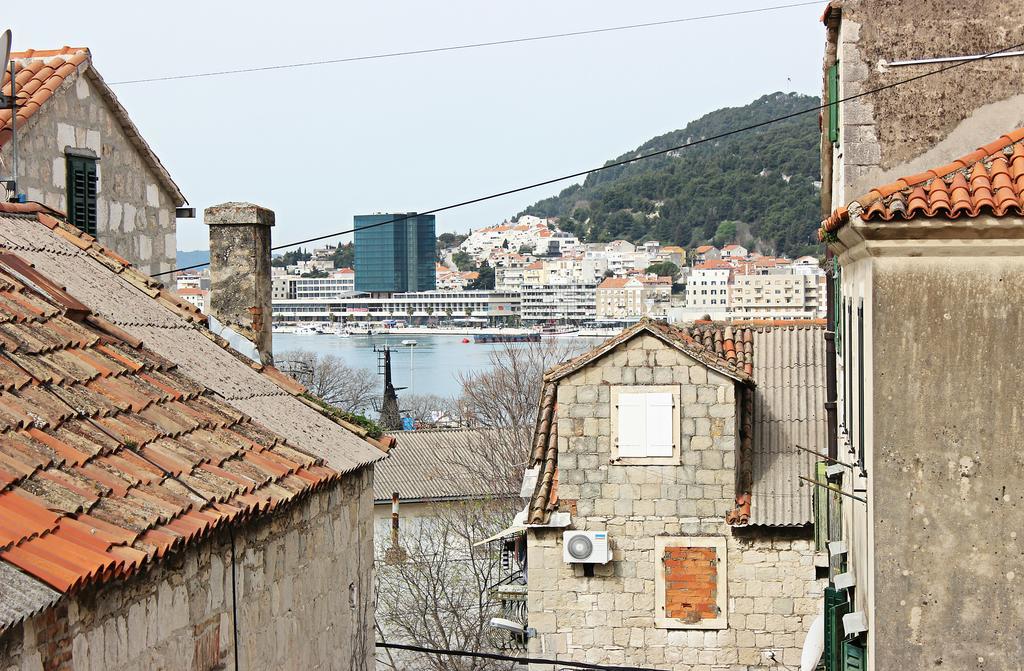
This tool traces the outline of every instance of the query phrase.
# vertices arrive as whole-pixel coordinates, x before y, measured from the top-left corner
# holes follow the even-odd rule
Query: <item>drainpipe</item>
[[[834,318],[836,307],[835,287],[834,282],[836,260],[831,250],[827,248],[826,253],[826,310],[827,324],[825,332],[826,360],[826,400],[825,405],[827,425],[827,454],[830,459],[838,459],[837,387],[837,376],[835,334],[835,326],[836,322]]]

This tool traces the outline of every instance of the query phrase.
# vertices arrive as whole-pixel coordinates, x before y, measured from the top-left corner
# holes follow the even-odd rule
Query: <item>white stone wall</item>
[[[29,199],[43,203],[62,212],[67,212],[65,148],[89,149],[98,155],[98,240],[149,274],[173,269],[176,257],[175,195],[166,189],[125,134],[121,125],[97,90],[81,71],[67,78],[54,94],[18,131],[19,175],[18,188]],[[12,143],[8,142],[0,153],[9,170],[13,164]]]
[[[364,670],[372,668],[374,599],[372,505],[372,468],[368,467],[333,487],[306,497],[264,521],[236,528],[238,637],[240,669],[317,669]],[[41,633],[55,631],[46,612],[0,636],[0,670],[29,671],[54,668],[70,671],[153,671],[157,669],[191,669],[234,668],[232,613],[231,546],[226,529],[194,547],[170,557],[140,575],[86,591],[66,601],[66,619],[59,626],[73,654],[63,665],[46,665],[55,650]],[[204,657],[223,667],[200,663]],[[203,655],[203,644],[213,645]]]
[[[564,510],[575,502],[574,529],[607,530],[613,549],[613,562],[595,569],[595,577],[585,577],[582,566],[563,563],[561,530],[538,530],[529,532],[529,624],[539,632],[529,647],[532,653],[594,663],[625,664],[690,671],[776,669],[779,665],[764,658],[764,651],[774,650],[778,659],[791,666],[799,664],[799,648],[821,601],[821,584],[816,581],[810,530],[790,532],[731,528],[723,517],[734,506],[737,441],[734,382],[645,334],[558,383],[559,496]],[[727,544],[727,629],[717,630],[675,630],[655,628],[655,578],[660,557],[655,556],[655,536],[725,536]],[[611,384],[680,384],[681,463],[672,467],[611,464],[610,393]]]

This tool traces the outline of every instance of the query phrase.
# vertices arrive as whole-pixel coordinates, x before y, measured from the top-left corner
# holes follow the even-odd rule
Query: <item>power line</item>
[[[976,61],[988,59],[1004,52],[1024,47],[1024,42],[993,51],[968,61],[962,61],[843,98],[717,134],[664,149],[610,163],[597,167],[549,179],[413,214],[409,214],[388,220],[360,227],[358,231],[400,222],[419,216],[434,214],[482,202],[580,177],[678,151],[777,123],[807,114],[821,111],[828,107],[882,92],[906,84],[954,69]],[[270,249],[275,251],[332,238],[355,232],[356,227],[275,246]],[[152,275],[156,277],[207,266],[208,262],[173,269]]]
[[[513,656],[490,653],[428,648],[420,646],[392,643],[376,642],[376,648],[395,649],[439,655],[444,655],[456,657],[468,657],[516,662],[520,664],[548,664],[566,668],[576,668],[603,671],[661,671],[651,668],[618,665],[612,666],[562,660]]]
[[[653,27],[705,20],[738,16],[820,4],[820,0],[813,0],[801,2],[682,18],[568,32],[439,47],[330,59],[254,67],[118,81],[107,83],[111,86],[192,79],[299,68],[410,56],[541,41]]]

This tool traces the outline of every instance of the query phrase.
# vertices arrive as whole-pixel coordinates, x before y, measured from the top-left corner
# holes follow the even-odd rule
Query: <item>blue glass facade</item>
[[[355,271],[355,290],[361,292],[415,292],[435,289],[435,217],[431,215],[389,214],[359,215],[354,217]],[[409,217],[401,221],[376,225],[403,217]]]

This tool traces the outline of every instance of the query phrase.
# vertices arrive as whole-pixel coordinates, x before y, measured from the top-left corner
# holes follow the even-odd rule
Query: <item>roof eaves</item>
[[[110,107],[114,116],[118,121],[129,140],[147,161],[161,183],[175,198],[174,204],[177,208],[188,202],[178,186],[173,179],[152,148],[144,138],[113,91],[106,83],[95,67],[90,53],[84,64],[84,72],[104,100]]]

